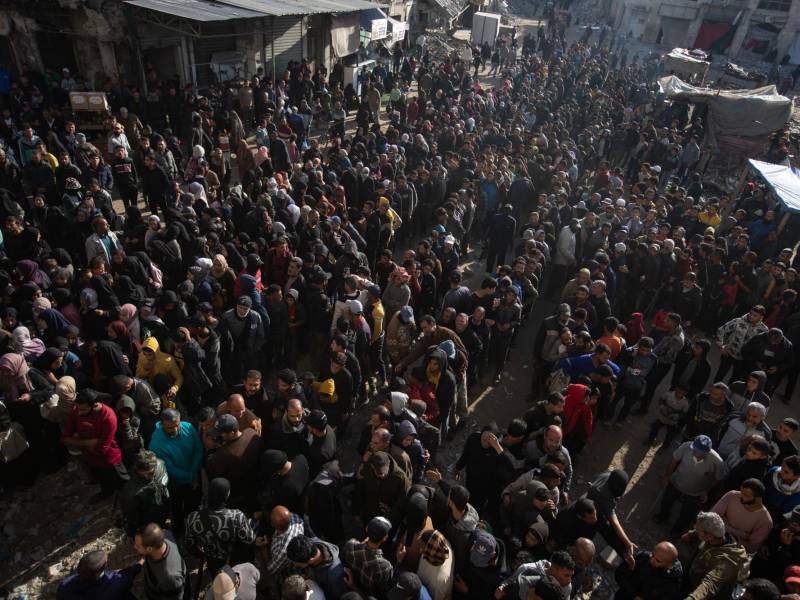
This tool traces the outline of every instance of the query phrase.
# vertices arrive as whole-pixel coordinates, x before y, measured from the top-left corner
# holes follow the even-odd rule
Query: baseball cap
[[[237,596],[235,584],[236,574],[230,566],[225,565],[215,577],[212,584],[212,596],[213,600],[235,600]]]
[[[482,568],[488,567],[497,549],[497,542],[494,536],[484,530],[478,529],[476,533],[470,552],[470,560],[471,564],[477,567]]]
[[[697,452],[705,454],[709,453],[712,447],[712,442],[710,437],[705,435],[698,435],[694,440],[692,444],[692,449]]]
[[[390,521],[384,517],[377,516],[371,519],[367,524],[366,531],[368,537],[373,540],[379,540],[388,535],[392,528],[392,525]]]
[[[626,252],[627,248],[625,244],[621,242],[619,242],[614,245],[614,251],[619,254],[622,254]]]
[[[414,319],[414,315],[413,310],[411,306],[406,305],[401,308],[399,312],[399,317],[400,321],[406,324],[411,323]]]
[[[248,296],[240,296],[237,301],[237,305],[242,306],[248,307],[248,308],[252,307],[252,299]]]
[[[401,600],[418,599],[421,591],[422,585],[420,578],[415,572],[403,572],[398,577],[394,587],[386,594],[387,600]]]
[[[391,460],[389,456],[386,452],[380,451],[375,453],[374,453],[370,459],[370,463],[379,476],[387,476],[390,470],[390,466]]]
[[[380,298],[382,293],[380,288],[377,284],[373,284],[367,287],[367,289],[368,293],[375,297]]]
[[[363,307],[360,301],[356,300],[347,300],[346,305],[347,309],[353,314],[362,314],[363,310]]]
[[[571,316],[571,308],[568,303],[563,303],[559,305],[558,310],[558,314],[561,315]]]
[[[293,288],[291,288],[287,291],[287,295],[290,296],[296,301],[299,299],[299,291]]]
[[[312,410],[306,419],[306,423],[308,426],[318,430],[325,430],[327,425],[327,415],[323,411],[319,410]]]
[[[447,235],[444,239],[444,244],[451,244],[451,245],[455,244],[455,237],[451,235]]]
[[[284,467],[288,459],[286,453],[280,450],[275,450],[273,449],[265,451],[262,457],[263,471],[269,476],[275,475],[277,473]]]
[[[215,430],[219,433],[228,433],[238,431],[239,427],[238,420],[232,415],[228,414],[224,414],[219,416],[215,425]]]

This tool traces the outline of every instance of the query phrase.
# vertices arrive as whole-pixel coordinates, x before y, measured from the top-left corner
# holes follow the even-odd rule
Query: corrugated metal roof
[[[462,0],[431,0],[432,4],[442,9],[452,18],[457,16],[466,8],[466,3]]]
[[[237,19],[256,18],[266,16],[282,16],[311,14],[344,13],[380,7],[380,4],[366,0],[226,0],[222,1],[200,0],[124,0],[126,4],[196,21],[204,22],[223,21]]]
[[[219,0],[224,4],[261,13],[265,15],[272,15],[276,16],[330,13],[340,13],[356,11],[379,7],[381,5],[367,0]]]
[[[203,0],[125,0],[125,3],[135,6],[178,17],[190,19],[195,21],[206,22],[224,21],[233,19],[256,18],[263,17],[262,13],[245,9],[238,8],[225,4]]]

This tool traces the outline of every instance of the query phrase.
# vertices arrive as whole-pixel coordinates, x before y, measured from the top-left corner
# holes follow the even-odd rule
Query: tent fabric
[[[334,56],[341,58],[352,54],[358,51],[360,38],[360,18],[358,12],[353,12],[340,15],[333,15],[331,25],[331,37],[332,49]]]
[[[717,22],[704,20],[693,46],[692,47],[708,51],[722,38],[728,34],[732,28],[731,23],[723,22]]]
[[[659,78],[659,83],[666,96],[670,98],[708,105],[708,119],[707,128],[710,144],[716,146],[716,136],[723,135],[756,136],[765,135],[783,127],[791,117],[792,109],[791,100],[779,94],[776,87],[772,85],[754,89],[722,90],[692,86],[674,76]]]
[[[789,166],[780,165],[749,159],[749,164],[753,170],[757,172],[767,183],[775,195],[779,198],[789,211],[796,213],[800,213],[800,173],[795,169]]]

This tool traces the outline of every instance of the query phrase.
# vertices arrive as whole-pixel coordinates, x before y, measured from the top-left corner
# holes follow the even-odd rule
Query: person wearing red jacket
[[[64,444],[70,449],[80,450],[84,464],[92,475],[101,484],[101,490],[88,500],[89,504],[94,504],[113,495],[116,490],[120,488],[129,477],[122,461],[122,453],[116,442],[117,416],[111,408],[99,401],[97,391],[86,389],[80,392],[68,417],[63,438]]]
[[[564,444],[574,458],[580,452],[593,431],[593,406],[596,402],[597,398],[585,384],[570,384],[566,388],[564,410],[562,417],[563,421]]]

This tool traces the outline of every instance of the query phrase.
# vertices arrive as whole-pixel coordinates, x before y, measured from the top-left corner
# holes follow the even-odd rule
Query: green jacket
[[[726,535],[724,543],[717,546],[711,546],[704,542],[700,543],[696,554],[689,568],[688,579],[691,592],[687,595],[686,600],[729,600],[737,583],[746,579],[749,574],[749,557],[744,547],[733,537]]]

